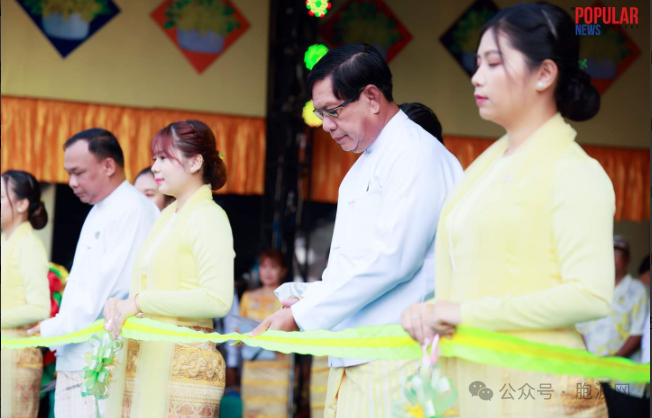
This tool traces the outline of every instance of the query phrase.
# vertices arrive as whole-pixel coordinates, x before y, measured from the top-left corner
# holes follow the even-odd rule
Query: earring
[[[540,80],[537,84],[537,86],[540,90],[541,89],[543,88],[543,84]]]

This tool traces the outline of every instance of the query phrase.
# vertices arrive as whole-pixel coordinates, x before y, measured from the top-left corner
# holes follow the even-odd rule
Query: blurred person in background
[[[0,216],[2,232],[1,243],[1,294],[1,325],[3,337],[27,337],[27,330],[36,323],[48,317],[51,309],[48,275],[48,262],[46,250],[34,231],[45,227],[48,221],[48,215],[41,197],[41,189],[39,183],[29,172],[10,170],[1,175]],[[10,350],[6,349],[1,351],[1,417],[37,417],[39,408],[43,361],[42,352],[38,347],[18,350]]]

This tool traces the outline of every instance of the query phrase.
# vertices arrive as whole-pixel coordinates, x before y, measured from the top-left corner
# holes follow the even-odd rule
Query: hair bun
[[[560,81],[556,96],[558,108],[562,116],[574,121],[583,121],[588,120],[595,116],[598,112],[600,107],[600,96],[596,88],[592,85],[590,76],[584,71],[576,68],[567,70],[566,74]]]
[[[213,149],[205,158],[205,163],[206,165],[204,175],[204,179],[211,184],[212,190],[218,190],[223,187],[226,182],[227,176],[226,171],[226,167],[217,149]]]
[[[42,229],[47,224],[48,220],[48,216],[47,211],[43,202],[44,201],[39,201],[35,209],[33,210],[28,219],[33,228],[37,230]]]

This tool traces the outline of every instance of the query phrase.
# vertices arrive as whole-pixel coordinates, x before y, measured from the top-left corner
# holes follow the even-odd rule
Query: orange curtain
[[[171,122],[189,119],[202,120],[214,131],[219,151],[225,154],[228,177],[227,184],[218,192],[225,194],[264,194],[266,123],[264,118],[257,118],[171,110],[138,108],[5,96],[1,97],[1,154],[2,170],[17,169],[28,171],[41,181],[56,183],[67,183],[69,177],[63,168],[63,145],[65,141],[79,131],[94,127],[101,127],[114,133],[120,142],[125,156],[125,167],[127,178],[131,180],[143,168],[151,165],[150,140],[157,131]]]
[[[650,219],[650,159],[649,150],[582,145],[583,149],[601,164],[611,179],[614,186],[616,197],[616,209],[615,220],[646,221]],[[321,202],[336,203],[340,184],[349,169],[357,159],[358,155],[343,151],[331,138],[329,134],[320,129],[315,129],[313,148],[312,200]],[[447,149],[456,156],[465,169],[495,141],[488,139],[445,135],[444,139]]]

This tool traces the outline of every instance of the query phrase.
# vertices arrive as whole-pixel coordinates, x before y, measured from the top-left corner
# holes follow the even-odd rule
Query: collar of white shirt
[[[120,196],[125,189],[129,187],[130,183],[125,179],[120,185],[101,201],[94,205],[99,209],[112,206],[114,203],[118,203],[120,200]]]
[[[408,120],[407,116],[403,111],[399,110],[397,114],[392,117],[382,130],[379,135],[374,141],[367,149],[364,153],[370,154],[376,150],[383,146],[386,141],[393,136],[393,132],[397,129],[404,123]]]

